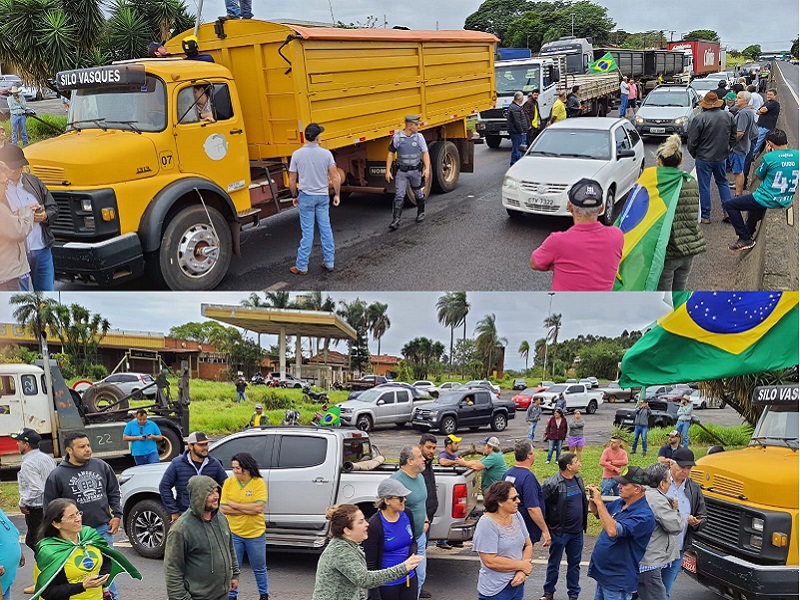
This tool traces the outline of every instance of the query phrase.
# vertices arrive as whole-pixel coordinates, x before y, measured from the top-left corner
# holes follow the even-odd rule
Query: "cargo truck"
[[[215,63],[181,59],[181,39],[192,31],[183,32],[165,44],[176,58],[144,59],[57,74],[57,86],[72,97],[66,134],[25,149],[33,173],[46,183],[59,206],[59,217],[51,226],[57,240],[53,252],[57,277],[105,287],[148,275],[155,284],[174,290],[210,290],[221,282],[234,255],[240,255],[240,231],[292,206],[288,185],[289,156],[304,143],[303,130],[312,121],[325,126],[322,145],[334,152],[344,197],[351,192],[394,193],[394,185],[385,183],[386,154],[392,134],[403,127],[404,115],[418,114],[430,151],[433,172],[426,189],[445,193],[456,187],[460,173],[473,171],[473,144],[466,117],[495,104],[494,59],[496,36],[476,31],[413,31],[374,29],[307,28],[247,19],[215,22],[200,26],[197,35],[200,50],[211,55]],[[213,112],[213,121],[199,119],[194,91],[206,89]]]
[[[724,66],[721,61],[720,45],[719,42],[704,40],[685,40],[667,43],[667,49],[671,51],[683,51],[686,57],[685,65],[685,69],[688,75],[692,78],[722,71],[724,71]]]
[[[798,593],[798,385],[757,387],[753,394],[753,402],[765,407],[746,449],[715,453],[698,459],[689,476],[701,487],[708,513],[707,524],[693,534],[691,546],[684,555],[683,571],[722,597],[740,600],[797,600]]]
[[[646,91],[652,89],[658,85],[658,79],[660,75],[663,82],[680,82],[685,81],[684,77],[686,57],[683,51],[653,50],[640,50],[609,48],[594,49],[594,60],[598,60],[607,53],[611,53],[619,68],[620,73],[625,77],[633,77]]]

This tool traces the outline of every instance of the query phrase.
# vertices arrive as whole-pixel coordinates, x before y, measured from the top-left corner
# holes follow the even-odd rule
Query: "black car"
[[[412,413],[411,424],[420,431],[437,429],[445,435],[454,433],[460,428],[467,427],[473,430],[488,425],[495,431],[502,431],[507,427],[507,420],[515,418],[515,406],[512,401],[492,400],[492,392],[476,387],[441,394],[435,401],[417,405]]]
[[[526,389],[527,385],[527,383],[525,379],[515,379],[512,386],[512,390],[522,390]]]
[[[649,427],[661,427],[665,428],[672,427],[677,423],[677,415],[678,405],[674,402],[663,400],[654,400],[649,402],[651,413],[649,419]],[[614,419],[614,425],[632,430],[634,429],[635,409],[631,408],[621,408],[616,411]]]

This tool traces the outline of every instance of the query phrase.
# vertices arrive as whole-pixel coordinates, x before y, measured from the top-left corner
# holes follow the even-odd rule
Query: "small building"
[[[390,355],[371,355],[369,360],[372,371],[375,375],[380,375],[388,377],[396,377],[401,359],[402,358]]]

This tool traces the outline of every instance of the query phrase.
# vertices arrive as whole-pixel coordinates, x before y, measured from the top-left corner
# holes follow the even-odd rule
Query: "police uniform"
[[[424,136],[418,132],[409,136],[403,130],[395,133],[389,146],[389,152],[398,154],[395,163],[396,170],[395,179],[395,196],[393,206],[392,222],[389,227],[393,230],[398,229],[408,185],[410,185],[416,199],[417,207],[417,213],[416,222],[424,220],[425,202],[422,174],[424,165],[421,154],[429,152]],[[404,120],[408,123],[420,120],[418,116],[409,116]]]

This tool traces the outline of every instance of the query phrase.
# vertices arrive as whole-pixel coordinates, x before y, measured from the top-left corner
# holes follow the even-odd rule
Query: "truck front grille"
[[[706,526],[697,533],[698,537],[705,539],[715,545],[723,544],[731,548],[739,548],[739,536],[743,515],[742,510],[731,504],[717,502],[710,498],[706,498],[706,505],[708,517]]]
[[[71,209],[70,195],[61,194],[57,192],[52,193],[58,207],[58,215],[55,222],[51,228],[55,235],[64,234],[73,234],[75,230],[73,219],[73,213]]]

